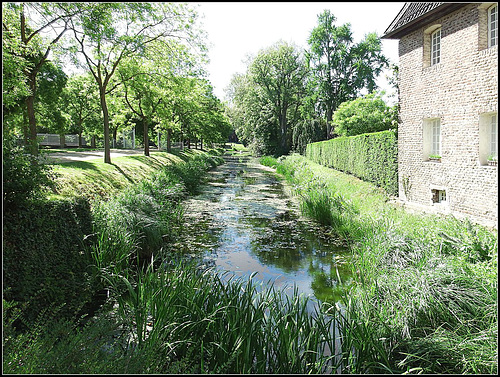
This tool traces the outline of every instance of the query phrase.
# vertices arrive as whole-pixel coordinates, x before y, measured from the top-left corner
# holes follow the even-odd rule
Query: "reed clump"
[[[409,213],[389,203],[387,194],[371,185],[346,174],[320,166],[299,155],[291,155],[277,160],[277,172],[283,175],[292,185],[296,194],[301,197],[301,207],[303,214],[331,226],[349,242],[353,254],[352,272],[355,283],[342,301],[345,306],[343,344],[352,346],[353,355],[346,363],[349,373],[497,373],[497,256],[498,246],[496,233],[479,225],[452,217]]]

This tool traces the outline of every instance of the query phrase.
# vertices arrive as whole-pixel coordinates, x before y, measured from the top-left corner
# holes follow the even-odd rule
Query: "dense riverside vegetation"
[[[149,178],[135,181],[136,176],[130,172],[130,179],[135,182],[99,200],[92,196],[91,219],[92,233],[83,236],[86,243],[60,257],[82,262],[80,275],[68,278],[74,267],[68,264],[51,285],[42,287],[41,293],[60,288],[79,289],[55,305],[49,302],[39,303],[30,295],[4,296],[3,372],[8,373],[257,373],[314,373],[327,372],[343,361],[341,356],[333,357],[328,350],[335,350],[335,324],[337,308],[331,305],[318,308],[312,317],[307,310],[307,300],[295,292],[291,297],[272,287],[257,290],[253,283],[240,280],[225,282],[209,269],[178,261],[178,256],[166,254],[162,246],[174,238],[182,212],[182,198],[196,191],[207,169],[221,162],[221,158],[200,152],[184,155],[184,160],[165,165]],[[91,302],[75,284],[76,279],[95,293]],[[28,262],[35,270],[40,259],[34,247]],[[31,280],[10,280],[14,286],[21,281],[37,286],[41,275],[34,275]],[[62,211],[58,223],[64,224],[75,215],[70,211]],[[124,171],[133,172],[126,162],[136,162],[131,156],[119,160]],[[37,198],[48,209],[61,198],[49,200]],[[75,163],[58,165],[59,175],[63,169],[74,169]],[[36,229],[41,234],[52,233],[55,227]],[[44,246],[58,250],[56,238]],[[38,312],[37,316],[26,316],[27,308],[29,313]],[[21,152],[16,158],[24,158]]]
[[[304,213],[331,227],[350,245],[354,255],[353,274],[356,282],[339,303],[323,303],[312,316],[306,309],[308,300],[297,295],[287,296],[272,287],[257,288],[253,283],[235,279],[225,282],[210,270],[179,260],[176,255],[164,255],[161,244],[175,236],[176,219],[182,215],[182,197],[195,191],[203,171],[221,161],[200,151],[166,166],[148,179],[143,179],[118,191],[108,199],[92,202],[93,232],[90,236],[88,281],[99,293],[100,307],[88,307],[72,316],[62,314],[67,305],[49,307],[28,323],[23,315],[23,303],[4,300],[4,373],[318,373],[339,371],[343,373],[496,373],[496,353],[497,237],[486,229],[459,220],[408,214],[386,202],[388,197],[382,190],[348,175],[323,167],[297,155],[279,159],[265,157],[261,162],[274,167],[289,180],[301,201]],[[132,172],[126,165],[127,157],[122,160],[121,170]],[[27,327],[22,331],[14,328],[21,321]],[[338,334],[333,330],[340,323]]]
[[[498,246],[496,233],[483,227],[450,217],[408,213],[388,202],[388,196],[384,191],[354,177],[319,165],[299,155],[278,158],[264,157],[260,162],[274,167],[293,185],[295,194],[301,197],[301,208],[304,214],[330,226],[351,245],[353,256],[352,272],[356,283],[345,296],[346,315],[344,324],[349,336],[342,340],[353,347],[355,360],[349,372],[438,373],[497,373],[497,312]]]

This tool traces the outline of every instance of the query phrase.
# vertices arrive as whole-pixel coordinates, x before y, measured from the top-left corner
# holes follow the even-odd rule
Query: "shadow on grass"
[[[148,156],[141,155],[137,156],[131,156],[127,157],[127,158],[135,160],[152,167],[159,168],[166,166],[164,162],[158,158],[154,156]],[[163,156],[164,155],[160,156],[164,159],[168,160],[170,163],[174,163],[178,162],[178,159],[172,157],[167,155]]]
[[[84,170],[99,170],[97,166],[96,166],[94,162],[78,161],[70,161],[66,162],[60,162],[56,164],[59,165],[63,165],[67,167]]]
[[[174,150],[170,153],[180,158],[181,159],[186,162],[192,158],[192,156],[198,153],[202,153],[203,151],[204,150],[194,149],[186,149],[182,150]]]
[[[134,180],[129,177],[119,166],[115,164],[110,164],[112,165],[127,179],[130,183],[134,183]]]

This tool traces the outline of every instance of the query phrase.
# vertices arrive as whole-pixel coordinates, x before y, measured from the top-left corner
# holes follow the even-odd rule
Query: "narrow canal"
[[[338,239],[325,228],[301,216],[297,197],[292,196],[290,187],[282,182],[272,170],[259,164],[255,158],[244,156],[225,156],[226,163],[209,172],[208,182],[201,187],[200,194],[185,201],[185,222],[181,238],[172,248],[198,260],[202,264],[214,268],[225,276],[244,278],[252,277],[256,283],[271,284],[286,291],[296,289],[300,293],[311,296],[314,301],[335,300],[342,291],[342,284],[349,284],[348,252]]]

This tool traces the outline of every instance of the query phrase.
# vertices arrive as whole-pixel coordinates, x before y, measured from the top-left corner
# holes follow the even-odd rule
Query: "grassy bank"
[[[51,197],[55,198],[62,197],[83,196],[89,198],[108,199],[132,184],[136,184],[143,180],[148,179],[155,172],[169,165],[185,162],[197,155],[201,156],[207,153],[199,150],[191,149],[172,153],[162,152],[151,152],[149,157],[142,155],[135,155],[113,158],[112,164],[104,163],[101,158],[92,160],[57,163],[53,165],[53,171],[57,174],[56,185]]]
[[[345,325],[347,337],[343,341],[356,349],[351,372],[440,373],[497,373],[497,234],[478,225],[448,217],[420,214],[410,214],[390,203],[384,191],[356,178],[316,164],[296,154],[277,160],[267,157],[260,162],[273,166],[293,185],[295,194],[300,196],[302,212],[322,223],[329,225],[352,246],[353,262],[352,268],[356,283],[345,299],[346,310]]]

